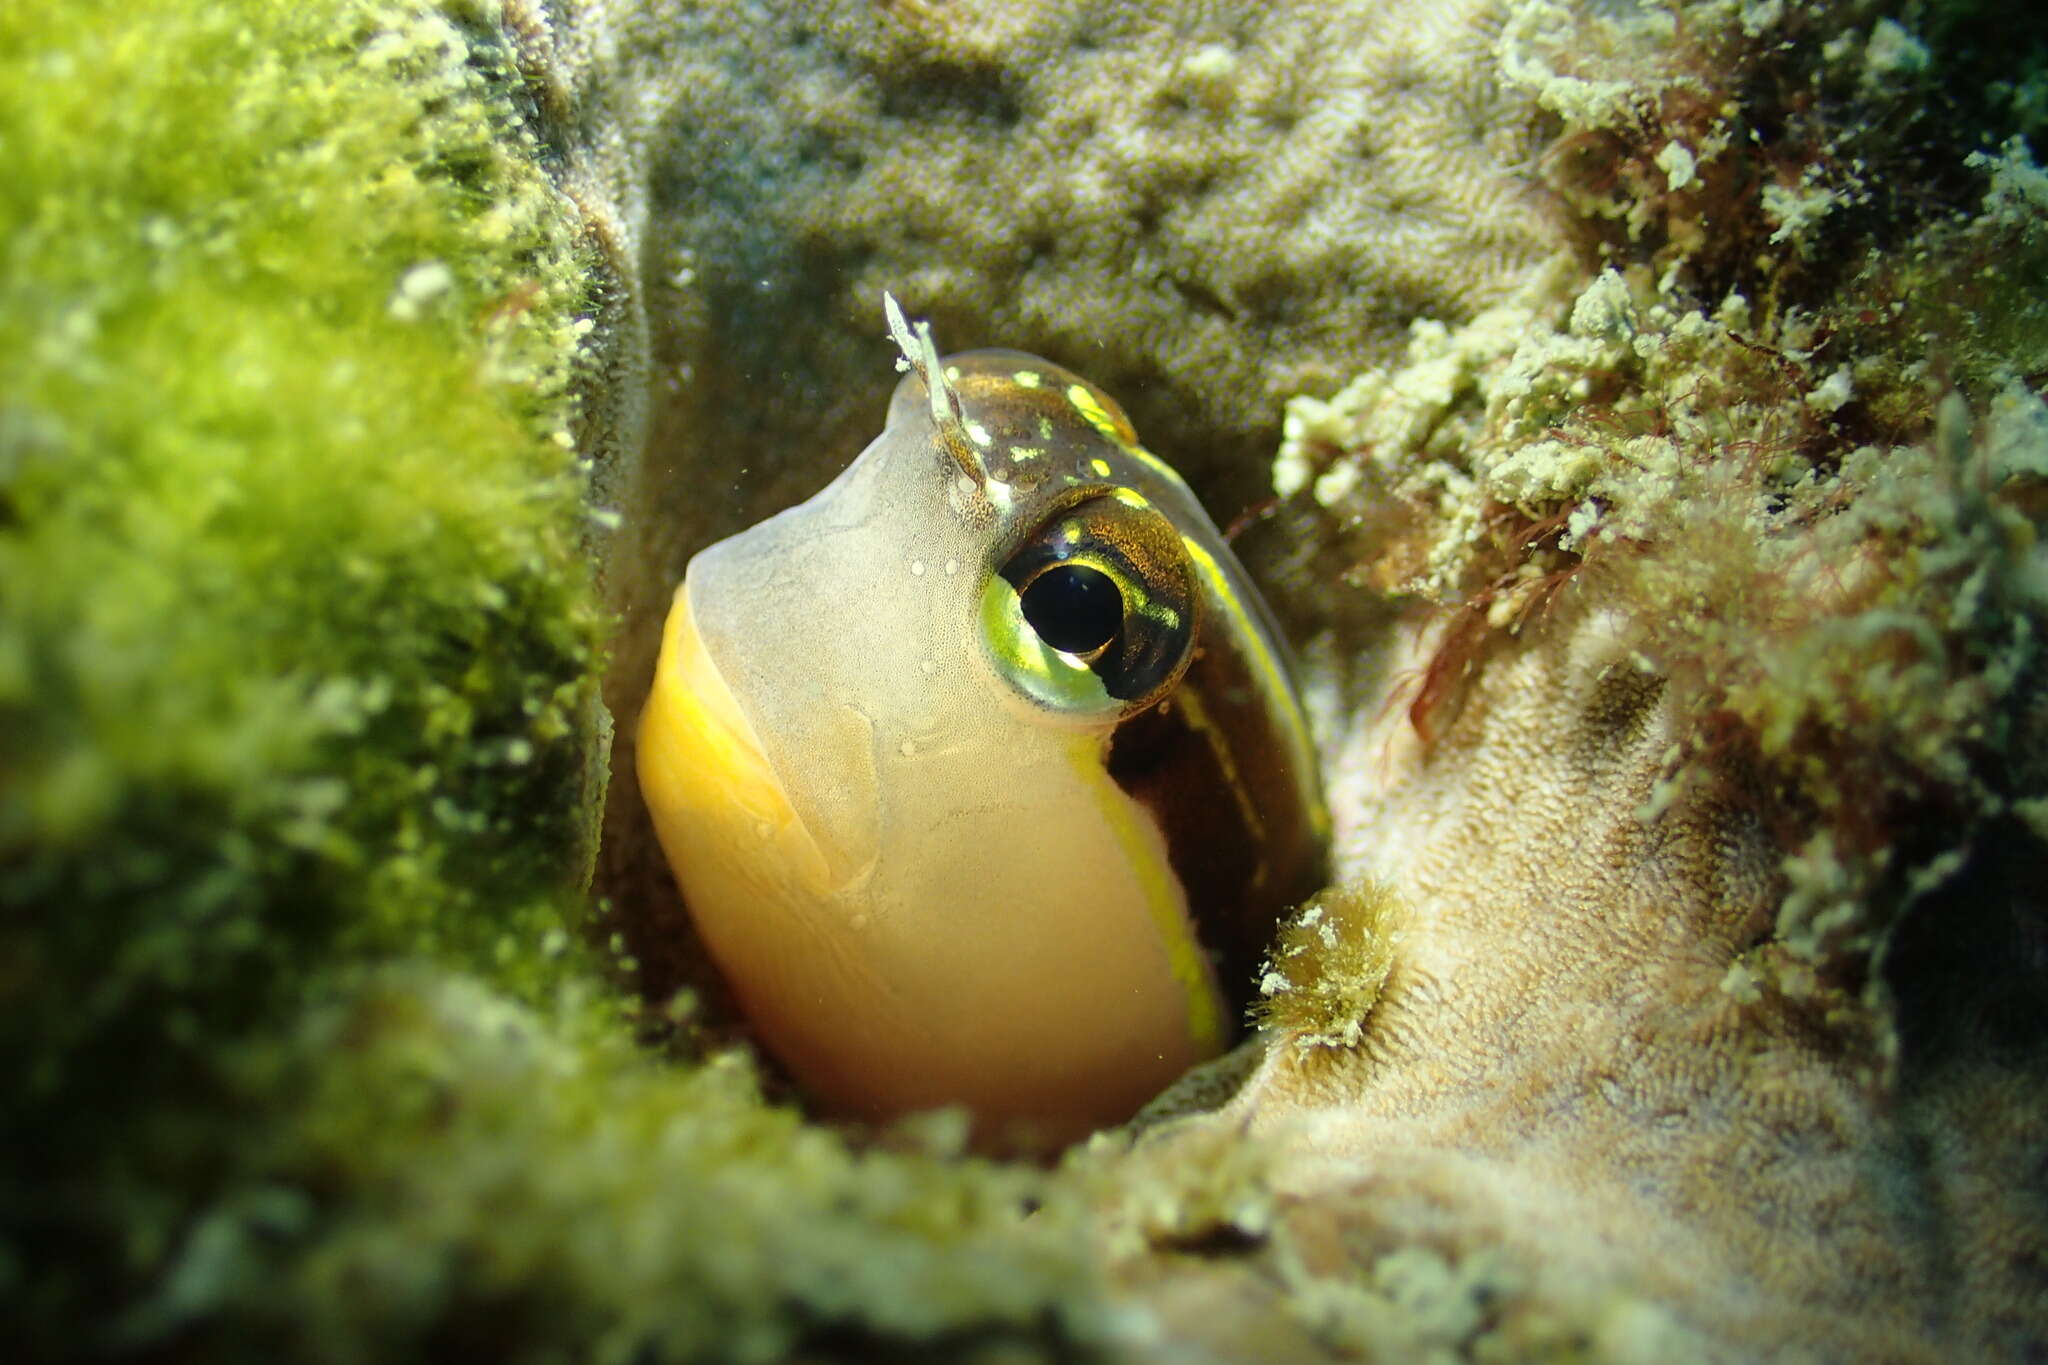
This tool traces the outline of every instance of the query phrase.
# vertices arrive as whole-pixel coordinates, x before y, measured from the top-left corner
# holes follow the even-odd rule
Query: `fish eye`
[[[1114,642],[1123,627],[1124,604],[1122,595],[1111,576],[1085,563],[1056,563],[1031,580],[1019,593],[1024,619],[1052,649],[1080,656],[1095,656]]]
[[[1136,714],[1155,703],[1175,685],[1193,654],[1198,593],[1192,562],[1180,535],[1165,515],[1144,500],[1121,490],[1088,498],[1057,512],[1036,528],[989,579],[984,592],[981,623],[984,647],[997,672],[1041,707],[1081,720]]]

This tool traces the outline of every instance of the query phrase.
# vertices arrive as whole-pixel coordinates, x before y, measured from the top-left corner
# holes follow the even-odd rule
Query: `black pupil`
[[[1046,570],[1026,586],[1021,595],[1022,613],[1043,642],[1054,649],[1073,654],[1090,654],[1116,639],[1122,625],[1123,607],[1121,594],[1108,574],[1082,564],[1060,564]]]

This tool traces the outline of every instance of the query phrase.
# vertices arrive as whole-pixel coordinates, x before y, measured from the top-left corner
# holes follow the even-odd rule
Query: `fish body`
[[[1175,1077],[1230,1043],[1276,917],[1319,886],[1327,829],[1307,729],[1269,612],[1184,482],[1142,446],[1116,403],[1078,376],[1023,352],[986,350],[939,359],[924,329],[912,334],[890,307],[910,364],[881,435],[818,495],[696,555],[677,592],[637,744],[643,794],[695,924],[762,1042],[822,1108],[877,1120],[940,1105],[965,1105],[982,1136],[1043,1147],[1122,1120]]]

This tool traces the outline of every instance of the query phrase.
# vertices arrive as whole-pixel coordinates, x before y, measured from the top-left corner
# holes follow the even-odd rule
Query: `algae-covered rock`
[[[1504,305],[1463,326],[1418,321],[1405,362],[1365,372],[1335,398],[1295,401],[1275,480],[1321,520],[1321,561],[1383,595],[1397,621],[1374,653],[1334,626],[1316,673],[1338,723],[1330,763],[1342,867],[1398,898],[1401,939],[1350,1062],[1278,1047],[1216,1120],[1275,1142],[1273,1243],[1343,1236],[1320,1278],[1344,1282],[1417,1244],[1499,1274],[1489,1349],[1541,1347],[1540,1319],[1605,1356],[2024,1357],[2048,1336],[2048,1297],[2034,1268],[2048,1242],[2048,1189],[2042,1179],[2048,1032],[2039,901],[2014,872],[2043,850],[2015,818],[2040,800],[2040,417],[2048,202],[2025,144],[1983,145],[1974,94],[1941,95],[1940,72],[1982,58],[1927,50],[1895,18],[1863,8],[1703,4],[1635,13],[1518,5],[1501,41],[1505,69],[1564,117],[1555,183],[1581,217],[1580,250]]]
[[[596,703],[604,626],[595,586],[636,404],[612,391],[634,326],[607,237],[520,66],[533,33],[506,31],[494,9],[382,1],[142,5],[34,5],[0,16],[0,241],[0,956],[0,1289],[11,1349],[27,1357],[780,1359],[803,1344],[1068,1342],[1108,1339],[1080,1229],[1032,1173],[964,1163],[944,1122],[866,1154],[762,1100],[742,1059],[684,1064],[651,1052],[583,909],[609,728]]]
[[[455,16],[408,5],[86,5],[19,5],[0,18],[0,136],[10,168],[0,205],[0,683],[0,1035],[6,1040],[7,1286],[42,1314],[103,1307],[162,1270],[227,1151],[229,1116],[215,1112],[223,1045],[283,1023],[330,964],[415,952],[532,995],[556,973],[540,949],[586,876],[601,757],[593,678],[601,631],[579,527],[583,483],[572,454],[573,371],[592,296],[577,222],[541,173],[510,101],[509,73]]]

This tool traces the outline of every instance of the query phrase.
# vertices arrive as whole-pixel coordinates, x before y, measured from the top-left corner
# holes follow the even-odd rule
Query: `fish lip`
[[[713,651],[698,630],[689,603],[687,578],[678,588],[664,632],[663,659],[657,667],[656,687],[668,686],[689,705],[688,720],[696,744],[718,755],[715,774],[732,809],[718,811],[714,817],[735,820],[743,810],[750,830],[763,845],[778,841],[798,862],[789,870],[801,881],[820,891],[835,890],[851,879],[840,871],[847,859],[837,857],[791,799],[784,773],[760,738]]]
[[[891,592],[890,565],[877,563],[872,530],[864,522],[848,525],[834,518],[846,508],[828,497],[836,483],[812,499],[699,552],[689,563],[681,590],[702,662],[703,685],[727,700],[727,725],[745,736],[825,866],[817,891],[848,894],[874,871],[882,855],[887,798],[875,709],[905,694],[901,678],[884,683],[872,649],[848,647],[847,633],[832,624],[861,621],[870,602]],[[900,675],[905,659],[890,655]]]

